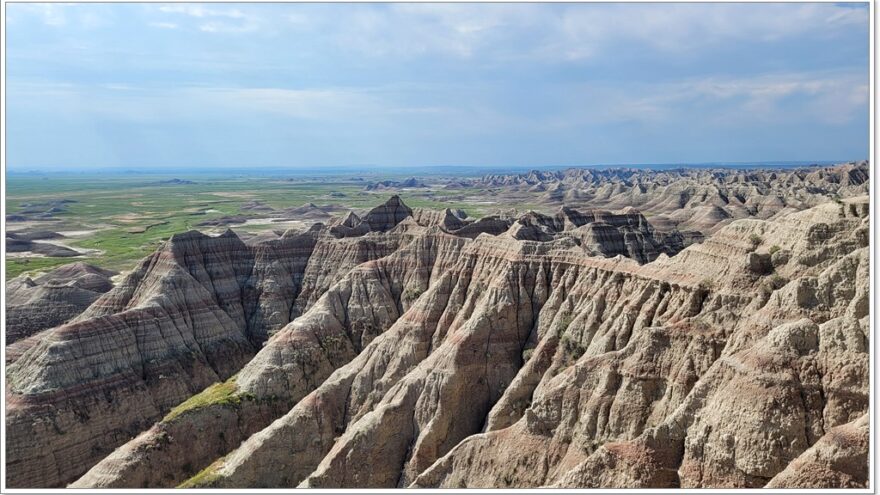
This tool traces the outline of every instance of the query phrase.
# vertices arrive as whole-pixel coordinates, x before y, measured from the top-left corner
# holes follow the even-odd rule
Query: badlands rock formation
[[[776,170],[675,169],[654,171],[645,169],[571,169],[563,171],[533,171],[525,174],[487,175],[478,179],[455,180],[455,188],[483,188],[500,197],[515,201],[518,197],[533,199],[537,193],[545,205],[552,206],[565,205],[577,208],[619,209],[634,206],[647,215],[655,228],[662,230],[673,228],[711,233],[735,219],[748,218],[770,219],[775,215],[811,207],[838,198],[868,194],[868,162],[855,162],[839,166]]]
[[[7,345],[46,329],[62,324],[80,314],[100,296],[110,290],[113,285],[110,279],[114,272],[79,262],[63,266],[34,279],[23,275],[6,283],[6,338]]]
[[[326,225],[243,243],[232,231],[215,238],[193,232],[177,235],[73,321],[45,332],[43,338],[14,359],[7,370],[7,484],[16,487],[346,487],[864,487],[867,479],[868,335],[868,198],[854,197],[778,214],[772,219],[733,220],[706,238],[673,230],[658,233],[638,210],[610,212],[564,208],[554,215],[529,214],[473,221],[461,212],[412,210],[395,197],[362,217],[352,214]]]
[[[30,231],[6,232],[6,253],[31,253],[34,255],[49,257],[71,257],[78,256],[82,253],[63,245],[51,243],[53,240],[65,237],[53,231],[37,230],[39,231]]]

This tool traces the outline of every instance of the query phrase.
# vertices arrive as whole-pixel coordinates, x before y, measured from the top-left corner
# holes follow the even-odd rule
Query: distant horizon
[[[455,164],[472,167],[562,168],[595,164],[707,163],[724,156],[727,163],[756,163],[772,158],[866,156],[869,152],[869,11],[867,3],[561,3],[195,4],[9,3],[5,11],[7,162],[12,170],[76,168],[176,168],[192,162],[214,170],[246,164],[376,164],[380,167],[409,167],[412,163]]]
[[[375,164],[324,166],[193,166],[185,168],[168,166],[156,167],[93,167],[73,168],[69,167],[57,168],[46,167],[12,168],[7,167],[6,172],[11,175],[29,175],[62,174],[79,175],[101,173],[149,175],[202,175],[214,173],[221,175],[226,174],[253,175],[276,173],[284,173],[297,175],[374,174],[393,173],[401,175],[448,171],[475,172],[496,172],[521,173],[534,170],[543,171],[559,171],[569,169],[644,169],[648,170],[699,169],[788,169],[815,166],[823,167],[869,160],[864,158],[843,160],[772,160],[748,162],[718,161],[711,162],[631,163],[568,165],[459,165],[455,164],[445,165],[384,166]]]

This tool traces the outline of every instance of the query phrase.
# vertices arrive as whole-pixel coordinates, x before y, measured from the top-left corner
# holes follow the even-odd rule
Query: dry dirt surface
[[[306,228],[242,239],[231,230],[215,237],[192,231],[175,235],[75,317],[21,342],[7,365],[7,485],[13,487],[135,488],[140,487],[425,487],[583,487],[592,488],[865,487],[868,481],[869,327],[869,206],[865,163],[808,172],[679,172],[686,178],[652,186],[633,178],[601,180],[594,190],[608,192],[606,207],[561,206],[555,214],[498,215],[475,220],[459,210],[413,210],[395,196],[363,215],[352,213]],[[498,178],[500,188],[567,183],[568,172],[549,178]],[[688,219],[659,229],[641,208],[672,201],[665,216]],[[694,212],[717,206],[731,215],[720,226],[697,224]],[[695,202],[691,188],[706,192],[706,199]],[[724,196],[726,206],[709,204]]]

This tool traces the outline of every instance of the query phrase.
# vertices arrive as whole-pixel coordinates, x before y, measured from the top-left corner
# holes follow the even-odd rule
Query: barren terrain
[[[65,191],[40,202],[10,193],[21,206],[7,221],[22,243],[37,243],[34,225],[71,239],[68,247],[101,250],[21,270],[7,284],[6,474],[8,487],[243,487],[508,488],[512,487],[717,488],[746,487],[850,488],[868,484],[869,324],[869,169],[865,162],[787,170],[684,169],[659,171],[614,169],[348,181],[320,187],[275,181],[267,191],[191,181],[149,183],[125,208]],[[169,188],[187,188],[165,207],[153,195]],[[282,197],[302,186],[305,196]]]

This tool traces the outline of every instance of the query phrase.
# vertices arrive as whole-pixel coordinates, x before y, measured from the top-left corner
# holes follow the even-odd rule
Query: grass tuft
[[[179,416],[188,412],[210,406],[216,405],[233,407],[237,408],[244,400],[251,401],[256,399],[253,394],[238,391],[235,382],[236,377],[234,376],[225,382],[213,384],[201,392],[191,397],[174,408],[163,418],[162,422],[168,422],[172,421]]]
[[[200,488],[211,487],[215,481],[221,478],[221,476],[218,471],[224,460],[224,458],[220,458],[211,464],[177,486],[177,488]]]

